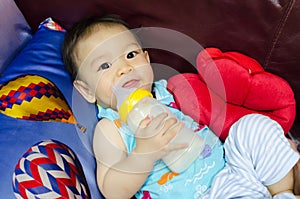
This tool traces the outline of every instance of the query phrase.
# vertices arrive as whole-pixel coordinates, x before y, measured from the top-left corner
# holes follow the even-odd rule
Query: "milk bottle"
[[[140,123],[145,117],[149,116],[154,117],[164,112],[168,113],[168,117],[176,117],[169,108],[152,97],[152,95],[149,91],[142,89],[137,89],[127,96],[119,106],[119,113],[122,120],[127,123],[133,132],[136,132]],[[171,143],[188,143],[188,147],[186,148],[174,151],[163,157],[162,159],[169,168],[174,172],[178,173],[182,172],[188,168],[193,162],[201,153],[203,149],[205,144],[202,138],[195,133],[190,129],[184,125],[180,132],[171,140]]]

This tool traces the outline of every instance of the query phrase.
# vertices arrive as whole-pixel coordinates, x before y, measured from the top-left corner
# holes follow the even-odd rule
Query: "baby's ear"
[[[144,49],[144,53],[145,57],[150,64],[150,59],[148,51],[145,51]]]
[[[94,91],[90,89],[88,85],[84,82],[80,80],[75,80],[73,83],[74,86],[79,93],[90,103],[94,103],[96,102],[95,93]]]

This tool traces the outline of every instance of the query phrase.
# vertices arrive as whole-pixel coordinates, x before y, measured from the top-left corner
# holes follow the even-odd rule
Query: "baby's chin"
[[[152,90],[152,83],[150,84],[151,83],[144,85],[140,87],[140,89],[144,89],[151,92]]]

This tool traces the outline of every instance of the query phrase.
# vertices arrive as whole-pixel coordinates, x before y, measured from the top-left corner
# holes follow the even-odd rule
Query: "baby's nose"
[[[118,73],[120,76],[128,73],[132,71],[133,71],[133,67],[131,65],[123,63],[125,64],[121,66],[118,72]]]

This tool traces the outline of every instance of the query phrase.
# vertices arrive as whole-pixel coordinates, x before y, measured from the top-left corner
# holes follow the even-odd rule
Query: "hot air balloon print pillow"
[[[43,77],[36,75],[21,75],[12,80],[0,85],[0,112],[8,116],[15,118],[27,120],[38,121],[47,121],[51,122],[56,121],[70,123],[75,124],[76,122],[70,108],[61,92],[56,86],[56,85],[49,80]]]

